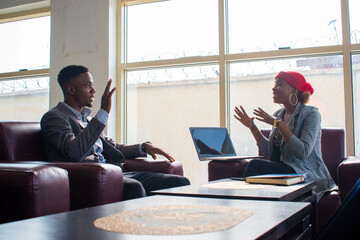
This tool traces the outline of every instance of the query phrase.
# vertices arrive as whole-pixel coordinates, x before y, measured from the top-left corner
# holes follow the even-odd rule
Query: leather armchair
[[[68,211],[70,210],[70,202],[69,181],[67,171],[58,167],[33,164],[22,164],[13,162],[11,163],[0,163],[0,190],[1,194],[0,201],[0,223],[20,220]]]
[[[0,122],[0,162],[35,162],[40,164],[55,166],[62,168],[68,171],[70,184],[71,210],[100,205],[123,200],[123,183],[122,168],[111,164],[62,162],[52,162],[47,157],[43,145],[43,141],[39,122],[17,122],[11,121],[9,122]],[[148,171],[183,175],[183,170],[181,162],[171,163],[167,161],[154,161],[143,159],[136,159],[132,160],[127,160],[124,169],[131,171]]]
[[[52,162],[47,157],[43,145],[43,141],[39,122],[0,122],[0,162],[4,161],[22,163],[33,163],[45,165],[56,166],[67,170],[70,184],[70,209],[72,210],[105,204],[123,200],[123,179],[121,167],[109,164],[87,163]]]
[[[349,158],[345,160],[345,134],[343,129],[331,128],[322,128],[322,139],[321,137],[323,159],[332,177],[339,187],[339,190],[334,190],[326,192],[317,204],[317,216],[319,229],[323,228],[339,207],[341,204],[341,200],[344,199],[347,194],[360,176],[360,159]],[[241,176],[249,160],[241,160],[239,161],[209,161],[208,165],[209,181],[220,179],[222,178],[237,177]],[[269,129],[264,129],[260,131],[268,138],[270,131]],[[259,156],[263,156],[263,155],[259,149]],[[268,159],[268,157],[264,155],[264,159]]]

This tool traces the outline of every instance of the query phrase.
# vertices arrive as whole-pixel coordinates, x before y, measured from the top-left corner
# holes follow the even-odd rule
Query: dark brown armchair
[[[360,160],[352,158],[348,159],[345,158],[345,133],[343,129],[331,128],[322,128],[322,139],[321,137],[323,159],[332,177],[339,187],[339,190],[334,190],[326,192],[317,204],[318,225],[320,229],[325,226],[328,221],[334,214],[341,204],[341,200],[344,199],[347,194],[360,176]],[[209,161],[208,165],[209,181],[225,178],[241,176],[249,160],[242,160],[240,161]],[[270,131],[269,129],[264,129],[260,131],[268,138]],[[263,155],[259,149],[259,156]],[[269,158],[264,155],[265,160]]]
[[[123,177],[121,168],[111,164],[63,162],[52,162],[47,157],[43,145],[43,141],[39,122],[0,122],[0,162],[11,162],[20,163],[29,162],[46,165],[55,166],[67,170],[70,184],[70,204],[72,210],[94,206],[120,201],[123,199]],[[129,160],[124,166],[127,170],[150,171],[155,172],[170,173],[183,175],[182,166],[180,162],[171,163],[167,161],[155,161],[137,159]]]

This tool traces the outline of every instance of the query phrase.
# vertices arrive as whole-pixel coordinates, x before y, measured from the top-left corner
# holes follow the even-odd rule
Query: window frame
[[[163,60],[140,62],[126,63],[126,26],[127,6],[163,1],[164,0],[118,0],[118,26],[117,37],[118,39],[117,64],[118,69],[117,84],[119,90],[117,96],[117,119],[121,121],[117,126],[116,135],[118,141],[126,142],[126,70],[180,66],[211,63],[219,65],[219,84],[220,126],[229,128],[230,124],[229,93],[229,63],[242,61],[276,59],[294,57],[337,55],[343,55],[344,91],[345,115],[346,147],[347,155],[355,155],[355,143],[354,134],[355,130],[354,121],[352,75],[351,55],[360,52],[360,44],[351,44],[350,35],[349,0],[341,0],[342,40],[342,44],[331,46],[279,50],[259,52],[228,54],[228,22],[226,14],[227,10],[227,0],[218,0],[219,42],[219,55],[200,57],[186,57],[178,59]]]

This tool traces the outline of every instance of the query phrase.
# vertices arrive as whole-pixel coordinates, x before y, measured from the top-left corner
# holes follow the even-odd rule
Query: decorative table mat
[[[193,234],[220,231],[228,229],[236,225],[252,215],[252,212],[244,209],[224,206],[204,205],[165,205],[161,206],[154,206],[135,209],[100,218],[94,221],[94,226],[101,229],[108,231],[132,234],[149,235],[174,235]]]
[[[229,181],[210,183],[202,185],[202,187],[210,188],[227,189],[258,189],[270,187],[271,187],[275,185],[261,184],[255,184],[247,183],[244,181],[238,181],[232,180],[234,181]]]

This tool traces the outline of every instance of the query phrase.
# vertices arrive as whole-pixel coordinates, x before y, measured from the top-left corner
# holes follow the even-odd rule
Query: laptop
[[[211,160],[225,160],[244,159],[248,159],[259,158],[259,156],[237,156],[236,152],[229,134],[227,128],[221,127],[189,127],[190,131],[195,147],[198,157],[200,161]]]

